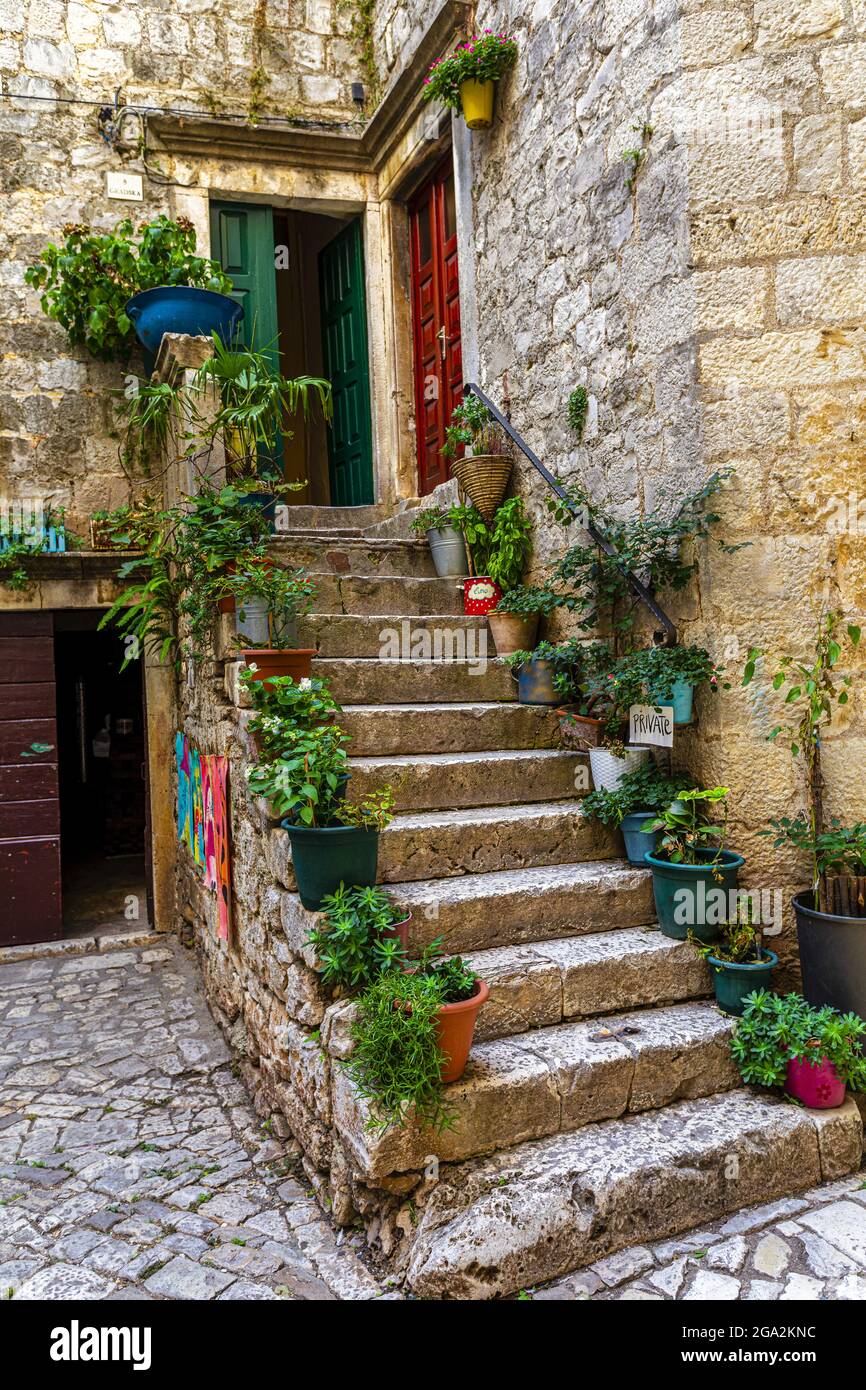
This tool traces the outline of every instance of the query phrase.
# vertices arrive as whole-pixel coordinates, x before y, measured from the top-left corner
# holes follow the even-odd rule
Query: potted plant
[[[314,591],[313,582],[303,570],[287,571],[273,565],[254,560],[235,567],[231,575],[224,575],[219,582],[219,593],[230,593],[236,601],[235,623],[238,634],[248,644],[241,648],[241,656],[254,671],[255,678],[266,683],[277,677],[289,676],[297,681],[309,677],[315,649],[297,647],[297,618],[309,609]]]
[[[475,507],[457,509],[456,515],[466,542],[471,577],[464,580],[464,610],[467,615],[485,615],[495,609],[504,591],[514,588],[519,582],[531,548],[531,524],[521,498],[510,499],[497,508],[492,524],[488,524]]]
[[[453,1123],[453,1116],[443,1093],[443,1085],[459,1079],[465,1070],[478,1013],[489,996],[489,988],[459,956],[437,961],[434,954],[440,943],[434,943],[418,962],[400,971],[390,970],[381,974],[358,998],[358,1017],[352,1029],[354,1051],[344,1064],[359,1094],[370,1103],[370,1127],[381,1131],[410,1122],[439,1131]]]
[[[444,509],[436,507],[423,509],[413,520],[410,527],[413,534],[426,535],[437,576],[441,578],[462,577],[469,575],[469,569],[465,542],[462,530],[454,515],[465,509],[455,507]]]
[[[771,973],[779,961],[775,952],[763,947],[761,926],[754,923],[751,899],[745,904],[738,902],[734,921],[721,923],[719,940],[710,946],[695,938],[694,943],[710,968],[717,1004],[721,1011],[732,1016],[742,1016],[746,998],[755,991],[769,988]]]
[[[233,284],[216,261],[195,255],[196,235],[192,222],[183,217],[174,220],[162,214],[141,225],[136,235],[131,219],[121,219],[112,232],[98,233],[85,224],[65,224],[63,246],[50,244],[24,275],[28,284],[41,291],[42,311],[64,326],[71,347],[82,345],[100,361],[127,360],[135,344],[136,333],[151,356],[155,355],[164,332],[208,334],[216,327],[227,341],[243,316],[242,306],[227,295]]]
[[[441,452],[444,458],[450,461],[452,474],[488,526],[492,525],[503,498],[512,469],[512,460],[498,449],[498,427],[490,411],[476,396],[469,394],[453,411]]]
[[[614,790],[597,789],[586,795],[581,802],[581,813],[585,816],[595,818],[601,823],[621,830],[629,863],[645,868],[645,853],[655,851],[661,831],[645,832],[641,827],[649,817],[658,815],[669,807],[683,787],[690,785],[690,779],[684,775],[673,776],[663,771],[653,762],[636,767],[622,776]]]
[[[809,1003],[865,1014],[866,1008],[866,857],[861,825],[843,826],[836,817],[827,828],[824,811],[824,782],[821,760],[822,741],[830,730],[836,711],[848,704],[852,677],[838,675],[837,667],[846,647],[851,655],[859,648],[861,628],[847,623],[844,635],[839,633],[840,615],[830,610],[818,617],[814,657],[803,659],[789,655],[779,661],[771,683],[790,719],[773,727],[767,737],[769,741],[783,740],[804,767],[807,810],[793,818],[777,818],[764,833],[773,836],[777,847],[787,844],[810,858],[811,887],[793,896],[804,991]],[[762,650],[754,648],[749,651],[742,685],[752,682]]]
[[[521,704],[543,705],[552,706],[558,703],[559,697],[554,685],[555,666],[553,653],[555,649],[555,644],[540,642],[534,650],[517,650],[502,658],[503,663],[510,671],[518,686],[518,699]]]
[[[866,1089],[866,1060],[861,1039],[866,1031],[866,1025],[856,1013],[842,1013],[829,1006],[816,1008],[795,992],[781,997],[758,989],[745,1002],[742,1015],[731,1042],[731,1049],[744,1081],[755,1085],[784,1087],[786,1093],[810,1108],[835,1108],[844,1102],[847,1085],[860,1092]]]
[[[690,932],[702,942],[714,942],[719,938],[721,924],[729,920],[730,893],[736,888],[739,870],[745,861],[741,855],[723,848],[726,837],[725,804],[729,788],[718,787],[707,790],[683,788],[668,809],[645,822],[641,828],[647,833],[662,832],[656,852],[645,854],[645,861],[652,870],[654,899],[660,928],[664,935],[684,941]],[[717,807],[723,813],[719,824],[710,819]]]
[[[331,695],[327,682],[321,679],[301,678],[297,683],[291,676],[277,676],[266,682],[258,679],[256,673],[247,669],[241,673],[240,679],[250,695],[255,712],[247,727],[255,741],[258,751],[266,761],[276,759],[285,747],[287,739],[298,731],[306,731],[322,725],[334,724],[341,708]]]
[[[353,803],[345,800],[349,774],[346,748],[349,738],[337,725],[323,725],[287,733],[285,747],[274,760],[245,769],[250,791],[269,800],[272,813],[289,835],[299,895],[304,907],[318,912],[323,899],[336,891],[342,883],[358,886],[373,886],[376,882],[379,836],[393,818],[393,791],[386,786]]]
[[[557,596],[547,587],[527,587],[519,585],[504,594],[493,611],[489,612],[487,616],[498,656],[507,656],[534,646],[541,616],[547,616],[558,604]]]
[[[350,886],[341,883],[335,892],[323,897],[320,918],[308,935],[308,942],[315,950],[318,960],[317,968],[325,984],[349,993],[365,988],[383,972],[404,966],[411,913],[395,904],[381,888]]]
[[[424,100],[437,99],[444,105],[462,112],[469,129],[483,129],[492,126],[495,84],[516,61],[517,45],[513,38],[486,29],[483,34],[473,36],[458,45],[454,53],[433,63],[424,82]]]
[[[706,682],[712,691],[716,691],[721,669],[716,667],[705,650],[695,646],[656,646],[627,653],[614,666],[614,680],[628,686],[631,704],[645,702],[655,707],[664,706],[673,708],[673,723],[681,726],[691,723],[693,715],[693,695],[696,687]]]

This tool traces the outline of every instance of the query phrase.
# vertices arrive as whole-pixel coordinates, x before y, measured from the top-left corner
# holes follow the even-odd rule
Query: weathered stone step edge
[[[487,662],[480,671],[477,663],[461,661],[445,662],[424,661],[384,662],[370,658],[332,658],[316,657],[312,664],[312,676],[328,679],[333,694],[340,703],[348,702],[386,705],[390,703],[425,705],[429,700],[436,703],[465,702],[475,699],[483,702],[516,700],[516,687],[507,669],[494,662]]]
[[[577,800],[512,806],[398,814],[379,840],[378,882],[383,883],[438,879],[510,869],[613,858],[622,853],[615,834],[580,815]],[[294,892],[296,886],[288,835],[280,830],[269,851],[272,873],[284,887]]]
[[[454,754],[394,755],[366,758],[350,758],[350,795],[359,798],[385,785],[391,785],[398,810],[441,810],[521,804],[574,798],[576,783],[584,784],[586,761],[581,755],[562,749],[496,750]]]
[[[690,943],[675,941],[648,927],[628,928],[528,945],[474,952],[467,959],[490,987],[489,1000],[479,1014],[475,1036],[479,1041],[509,1036],[571,1020],[598,1017],[637,1008],[671,1004],[713,995],[709,968]]]
[[[468,752],[551,747],[559,747],[559,727],[557,717],[544,707],[494,701],[473,703],[393,704],[344,704],[340,722],[352,738],[352,753],[357,756]]]
[[[292,568],[302,566],[314,577],[319,574],[389,577],[413,576],[436,578],[428,546],[424,543],[398,538],[384,540],[365,537],[330,535],[324,532],[291,538],[274,537],[268,545],[278,562]]]
[[[469,662],[495,660],[495,647],[485,619],[446,612],[414,616],[379,614],[339,614],[311,613],[299,621],[299,642],[301,646],[316,647],[325,658],[368,658],[391,662],[395,655],[409,654],[428,655],[433,659],[451,660],[452,656]]]
[[[753,1203],[768,1202],[858,1170],[862,1155],[862,1123],[854,1101],[835,1111],[810,1112],[764,1094],[736,1089],[718,1096],[683,1102],[661,1110],[588,1126],[576,1133],[531,1141],[494,1156],[442,1167],[425,1200],[413,1192],[412,1218],[408,1284],[417,1295],[434,1299],[487,1299],[515,1293],[634,1245],[675,1235]]]
[[[317,572],[313,577],[315,585],[314,605],[315,615],[392,615],[391,620],[432,614],[463,615],[462,590],[458,588],[456,580],[414,575],[409,576],[343,575]]]
[[[441,1162],[456,1162],[606,1120],[732,1089],[739,1084],[739,1074],[730,1052],[731,1023],[712,1004],[692,1003],[625,1014],[604,1021],[570,1023],[474,1045],[463,1077],[446,1089],[447,1102],[454,1112],[454,1125],[437,1135],[409,1124],[378,1134],[368,1128],[369,1108],[357,1095],[345,1071],[337,1065],[333,1072],[334,1121],[358,1177],[368,1183],[421,1168],[432,1151]]]
[[[413,915],[409,933],[410,947],[417,951],[437,937],[444,938],[444,950],[453,955],[645,925],[655,919],[650,873],[614,860],[499,871],[438,880],[388,884],[395,901],[408,905]],[[311,963],[306,941],[318,915],[303,908],[297,893],[286,891],[279,894],[280,923],[292,950],[302,954]],[[286,855],[285,835],[274,829],[266,841],[268,867],[278,878],[278,855]]]

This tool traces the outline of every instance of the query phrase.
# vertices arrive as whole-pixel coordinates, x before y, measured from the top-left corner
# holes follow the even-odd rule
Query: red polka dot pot
[[[474,616],[485,615],[494,610],[497,606],[502,596],[502,590],[499,584],[486,576],[474,576],[463,580],[464,602],[464,614]]]

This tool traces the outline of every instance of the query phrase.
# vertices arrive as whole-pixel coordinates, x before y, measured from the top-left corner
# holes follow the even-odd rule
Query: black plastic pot
[[[804,996],[809,1003],[817,1007],[829,1005],[843,1012],[852,1011],[866,1018],[866,918],[854,917],[823,913],[812,907],[813,896],[810,889],[793,897],[793,904],[796,917]]]

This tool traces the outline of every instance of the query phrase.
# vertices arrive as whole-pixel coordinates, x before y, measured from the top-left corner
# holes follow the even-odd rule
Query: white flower
[[[310,678],[302,678],[299,683],[299,689],[304,690],[308,690],[312,688],[312,682]]]

